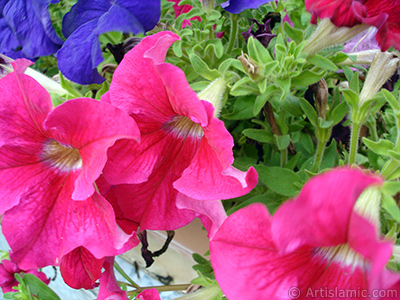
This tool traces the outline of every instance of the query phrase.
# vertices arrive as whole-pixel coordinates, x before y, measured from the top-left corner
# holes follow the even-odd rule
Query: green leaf
[[[315,127],[317,127],[318,117],[316,112],[314,108],[308,101],[303,98],[300,98],[299,101],[300,101],[300,105],[302,109],[308,118],[311,124]]]
[[[396,203],[394,199],[390,196],[384,193],[382,195],[382,207],[387,211],[389,215],[393,217],[394,220],[398,223],[400,223],[400,212],[399,208]]]
[[[400,181],[385,181],[382,186],[381,189],[382,192],[390,196],[397,194],[399,191],[400,193]]]
[[[189,58],[194,69],[198,74],[206,79],[211,81],[218,78],[219,77],[221,77],[221,73],[216,70],[211,70],[205,62],[197,55],[193,53],[189,55]]]
[[[341,102],[340,104],[335,107],[329,115],[329,120],[330,118],[333,122],[333,125],[335,125],[342,121],[345,116],[349,111],[350,107],[349,106],[346,102]]]
[[[269,85],[271,86],[268,86],[265,92],[260,95],[257,96],[254,104],[253,111],[253,116],[256,116],[262,109],[268,100],[272,95],[278,91],[278,89],[273,85]]]
[[[283,92],[280,98],[281,102],[284,98],[286,98],[289,93],[290,93],[291,80],[288,76],[287,78],[276,78],[275,81],[276,85],[281,88],[282,92]]]
[[[280,135],[274,135],[274,137],[276,141],[277,146],[279,150],[283,150],[285,149],[289,146],[290,142],[290,136],[286,134],[287,135],[278,136]]]
[[[392,158],[398,161],[400,161],[400,153],[392,150],[388,150],[390,151],[387,151],[387,154]]]
[[[231,66],[244,72],[243,68],[239,60],[231,58],[229,58],[222,62],[218,68],[219,72],[222,74],[224,74]]]
[[[48,287],[49,286],[32,274],[26,273],[22,278],[22,280],[29,288],[32,293],[42,299],[51,300],[60,300],[60,299],[56,293]]]
[[[319,117],[318,118],[318,127],[323,129],[327,129],[332,127],[333,126],[333,122],[332,120],[326,121]]]
[[[289,37],[297,43],[295,44],[298,44],[302,42],[303,38],[303,31],[290,26],[288,22],[284,22],[284,31],[288,36]]]
[[[242,96],[252,94],[259,90],[249,77],[245,77],[241,79],[233,85],[230,91],[230,94],[234,96]],[[253,88],[250,86],[254,86],[254,88]]]
[[[172,48],[175,55],[180,58],[183,54],[182,49],[182,42],[180,41],[175,41],[177,42],[173,43]]]
[[[294,169],[296,166],[301,155],[302,154],[298,152],[298,153],[289,160],[285,166],[286,169],[294,170]]]
[[[263,65],[267,63],[272,61],[272,59],[267,49],[256,39],[251,36],[249,37],[247,46],[248,48],[248,52],[249,56],[261,65]]]
[[[309,61],[309,62],[323,69],[327,70],[334,71],[334,72],[338,70],[338,68],[333,62],[326,58],[320,55],[317,54],[313,56],[306,59]]]
[[[223,54],[224,50],[223,45],[221,39],[211,39],[213,40],[208,40],[206,43],[205,51],[208,51],[208,49],[212,48],[214,53],[217,58],[221,58]]]
[[[236,100],[234,104],[233,112],[226,114],[223,115],[223,118],[230,120],[242,120],[249,119],[253,118],[253,109],[255,98],[254,94],[250,96],[248,96],[238,97]]]
[[[374,141],[364,137],[362,139],[364,143],[369,149],[377,154],[385,156],[389,156],[388,151],[394,149],[394,145],[392,141],[381,139],[378,141]]]
[[[349,87],[350,89],[358,94],[359,94],[359,78],[358,73],[353,73],[353,75],[349,83]]]
[[[342,92],[346,101],[353,109],[358,107],[359,99],[359,95],[355,92],[353,90],[345,89],[347,90],[342,90]]]
[[[343,66],[341,67],[343,71],[348,82],[350,82],[352,78],[354,73],[351,69],[351,68],[347,66]]]
[[[283,109],[292,115],[297,116],[301,116],[303,113],[303,111],[301,107],[299,102],[299,98],[296,97],[289,93],[286,98],[282,99],[279,104]]]
[[[69,95],[73,97],[74,98],[80,98],[84,96],[79,92],[79,91],[74,88],[71,82],[64,78],[60,71],[59,74],[61,87],[67,91]]]
[[[277,61],[273,61],[266,63],[263,68],[264,69],[264,73],[263,75],[267,77],[268,76],[274,71],[279,64],[279,62]]]
[[[381,92],[384,96],[387,101],[393,109],[394,110],[396,111],[400,111],[400,105],[398,101],[393,95],[393,94],[388,91],[389,90],[383,89],[382,88]]]
[[[260,180],[270,189],[278,194],[290,197],[297,195],[300,189],[299,186],[302,182],[302,181],[299,175],[288,169],[284,169],[279,167],[266,167],[262,165],[257,165],[255,167],[259,175]]]
[[[257,141],[263,143],[274,143],[274,139],[271,133],[265,130],[261,129],[246,129],[241,132],[245,135],[245,136],[249,138]]]
[[[297,76],[292,78],[292,86],[299,86],[301,87],[308,86],[317,82],[324,76],[326,72],[324,71],[320,73],[318,73],[308,70],[304,70],[301,74]]]

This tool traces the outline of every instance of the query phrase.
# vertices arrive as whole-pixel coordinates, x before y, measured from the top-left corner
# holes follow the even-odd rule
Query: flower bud
[[[256,62],[247,55],[242,52],[242,55],[239,56],[238,59],[241,63],[243,68],[253,81],[257,82],[263,79],[262,73],[262,69],[260,67],[257,62]]]
[[[222,99],[226,89],[226,82],[223,77],[219,77],[209,84],[204,90],[199,93],[198,92],[198,97],[202,100],[204,100],[213,104],[215,110],[214,112],[214,116],[218,118],[220,111],[222,107]]]

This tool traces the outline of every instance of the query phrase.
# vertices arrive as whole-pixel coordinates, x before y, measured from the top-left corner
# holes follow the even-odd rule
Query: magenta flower
[[[212,239],[210,244],[211,260],[217,281],[228,299],[327,299],[378,299],[365,296],[375,290],[400,289],[400,274],[390,272],[384,267],[392,255],[393,243],[377,238],[377,230],[373,224],[355,212],[354,205],[358,197],[366,187],[382,183],[381,179],[355,169],[344,168],[334,170],[315,177],[306,183],[298,197],[283,204],[272,218],[263,204],[254,204],[242,209],[228,217]],[[348,291],[358,293],[351,296],[340,296],[339,293]]]
[[[350,27],[363,23],[376,27],[378,30],[376,38],[383,52],[393,46],[397,49],[400,49],[400,2],[397,0],[366,0],[362,1],[354,0],[305,0],[306,7],[312,14],[312,22],[316,23],[317,17],[322,18],[330,18],[333,24],[339,27],[343,26]]]
[[[2,260],[0,264],[0,286],[2,289],[3,293],[12,292],[16,292],[13,288],[19,285],[19,282],[15,278],[14,274],[19,273],[22,277],[24,273],[29,273],[34,275],[44,282],[44,283],[49,284],[50,280],[44,273],[39,271],[36,269],[22,270],[13,262],[9,260]]]
[[[116,185],[115,192],[118,198],[118,204],[127,218],[140,224],[141,229],[155,229],[172,230],[185,225],[198,216],[204,215],[218,223],[226,216],[218,200],[235,197],[248,193],[257,183],[257,174],[253,167],[247,172],[242,172],[231,166],[234,160],[232,151],[233,139],[220,120],[215,117],[213,105],[206,101],[202,101],[190,87],[182,70],[175,66],[164,62],[169,46],[180,37],[170,32],[161,32],[146,38],[127,54],[115,72],[109,93],[101,100],[108,101],[127,112],[136,120],[143,138],[139,144],[127,140],[118,142],[109,151],[109,160],[104,171],[105,178],[112,184]],[[136,184],[140,178],[142,183]]]
[[[96,259],[118,254],[137,244],[137,240],[133,240],[132,233],[126,233],[117,226],[112,206],[100,195],[95,191],[94,181],[98,178],[106,162],[108,148],[114,144],[116,140],[123,138],[139,140],[139,132],[134,120],[124,112],[109,104],[86,98],[70,100],[52,110],[52,103],[49,95],[34,79],[21,73],[13,72],[0,79],[0,129],[0,182],[1,197],[0,212],[5,214],[2,223],[3,232],[12,250],[11,258],[23,269],[60,264],[62,260],[85,260],[89,251]]]

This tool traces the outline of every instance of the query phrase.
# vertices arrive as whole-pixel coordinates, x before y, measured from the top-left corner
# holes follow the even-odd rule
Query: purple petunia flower
[[[241,13],[243,11],[250,8],[255,9],[262,5],[272,1],[273,0],[229,0],[221,4],[222,7],[229,12],[235,14]]]
[[[0,1],[0,53],[4,54],[15,59],[25,57],[33,60],[39,57],[53,54],[60,48],[63,42],[57,35],[52,25],[48,9],[49,4],[59,2],[54,0],[33,0],[5,1]]]
[[[126,33],[142,33],[150,30],[158,23],[160,16],[160,0],[154,0],[143,1],[121,0],[111,1],[109,0],[81,0],[72,7],[70,12],[66,14],[63,20],[63,34],[67,39],[63,46],[58,53],[58,66],[61,72],[72,81],[82,84],[101,83],[105,79],[101,77],[96,68],[103,60],[100,44],[98,39],[101,34],[113,31],[120,31]]]

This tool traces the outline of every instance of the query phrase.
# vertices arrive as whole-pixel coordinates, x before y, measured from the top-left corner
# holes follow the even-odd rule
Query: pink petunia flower
[[[390,271],[385,268],[393,250],[393,243],[379,238],[376,226],[360,215],[354,208],[356,200],[366,187],[383,183],[381,179],[355,169],[343,168],[330,171],[315,177],[306,183],[298,197],[283,204],[272,218],[263,204],[254,204],[238,211],[227,218],[210,242],[211,261],[217,281],[229,300],[242,299],[338,299],[398,299],[399,295],[394,295],[400,289],[400,275]]]
[[[305,0],[306,7],[312,14],[312,23],[316,23],[317,18],[330,18],[334,25],[340,27],[344,26],[349,27],[364,23],[376,27],[378,30],[376,38],[383,52],[392,46],[400,50],[400,0],[365,0],[361,1],[357,0]]]
[[[10,257],[23,269],[27,269],[52,265],[58,265],[64,260],[66,266],[92,258],[101,259],[106,256],[119,254],[137,244],[138,240],[131,233],[126,233],[117,225],[111,204],[95,191],[94,181],[99,177],[107,159],[107,149],[114,144],[116,140],[124,138],[138,140],[139,132],[134,120],[124,112],[109,104],[86,98],[70,100],[53,109],[49,94],[32,78],[21,73],[13,72],[0,79],[0,189],[2,196],[0,204],[0,213],[4,213],[2,224],[3,232],[12,250]]]
[[[22,277],[24,273],[28,273],[32,274],[36,276],[45,283],[49,285],[50,279],[44,273],[39,271],[36,269],[22,270],[13,262],[9,260],[2,260],[0,264],[0,286],[2,289],[3,293],[12,292],[16,292],[13,288],[19,285],[19,282],[15,278],[14,274],[19,273]]]
[[[210,221],[206,226],[210,227],[213,222],[221,222],[226,216],[219,200],[235,197],[248,193],[257,183],[257,174],[253,167],[246,172],[242,172],[232,167],[233,159],[233,139],[224,126],[223,122],[214,116],[214,108],[211,103],[199,99],[195,92],[191,89],[182,70],[175,66],[164,62],[169,46],[180,37],[170,32],[160,32],[145,39],[127,54],[115,72],[109,92],[101,101],[108,101],[129,113],[135,120],[140,128],[142,140],[140,144],[126,140],[117,142],[109,151],[109,160],[104,170],[105,177],[112,184],[116,186],[114,191],[118,198],[118,204],[127,219],[137,222],[141,229],[173,230],[189,223],[196,217],[203,215]],[[147,181],[139,184],[134,184],[137,179],[147,176]]]

